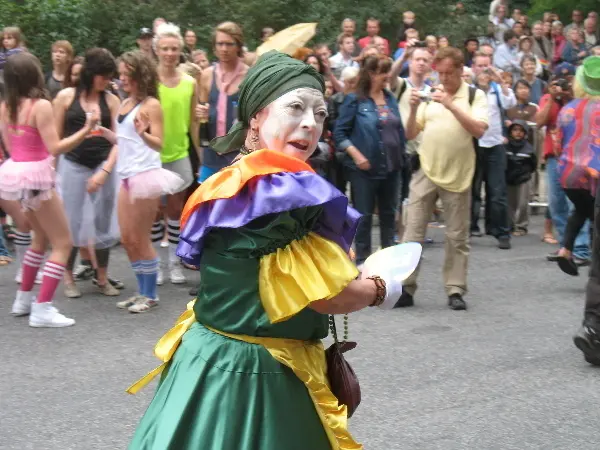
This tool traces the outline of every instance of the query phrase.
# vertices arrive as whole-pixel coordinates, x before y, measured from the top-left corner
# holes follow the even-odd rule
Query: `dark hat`
[[[515,120],[514,120],[508,128],[509,135],[515,125],[521,126],[524,130],[527,135],[529,132],[529,126],[526,121],[519,119]]]
[[[555,75],[560,76],[574,76],[576,71],[576,69],[574,65],[567,62],[563,62],[555,67],[554,72]]]
[[[139,38],[153,37],[154,35],[153,31],[150,28],[144,27],[139,30],[138,37]]]

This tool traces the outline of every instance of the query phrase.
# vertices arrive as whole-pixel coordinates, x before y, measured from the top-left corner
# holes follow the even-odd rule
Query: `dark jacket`
[[[340,108],[334,129],[334,139],[337,150],[343,152],[350,146],[354,146],[369,160],[371,167],[367,174],[373,178],[385,178],[389,172],[402,169],[404,161],[405,145],[406,141],[397,102],[393,94],[387,90],[385,91],[386,102],[391,117],[384,124],[380,118],[377,106],[371,98],[361,99],[355,94],[348,94]],[[351,157],[345,154],[343,164],[348,168],[358,170]]]
[[[526,135],[523,140],[517,141],[509,137],[509,142],[505,145],[507,158],[506,179],[507,184],[515,186],[528,182],[531,178],[537,167],[537,157],[532,146],[528,141],[529,127],[526,122],[519,120],[515,120],[508,129],[509,135],[512,128],[517,125],[521,125],[525,129]]]

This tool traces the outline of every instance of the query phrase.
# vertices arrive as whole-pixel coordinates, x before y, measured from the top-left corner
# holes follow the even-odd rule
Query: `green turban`
[[[324,92],[324,81],[321,75],[311,66],[282,53],[273,50],[261,56],[254,66],[250,68],[239,89],[238,112],[238,122],[231,128],[226,136],[216,138],[212,140],[211,145],[216,153],[223,154],[238,150],[245,142],[250,119],[272,102],[283,95],[298,88],[312,88]]]

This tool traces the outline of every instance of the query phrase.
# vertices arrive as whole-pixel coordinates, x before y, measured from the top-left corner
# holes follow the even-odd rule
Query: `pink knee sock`
[[[55,292],[64,275],[65,270],[65,266],[51,261],[47,261],[44,268],[42,283],[40,289],[37,299],[37,303],[51,302]]]
[[[25,253],[23,260],[22,271],[22,278],[20,290],[24,292],[30,292],[33,288],[37,273],[41,265],[44,258],[44,253],[39,253],[29,248]]]

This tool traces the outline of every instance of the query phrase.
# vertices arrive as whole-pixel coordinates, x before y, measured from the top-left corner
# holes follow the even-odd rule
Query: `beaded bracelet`
[[[376,297],[374,301],[370,306],[372,307],[381,305],[384,301],[386,296],[387,290],[385,281],[380,277],[375,275],[367,278],[368,279],[373,280],[376,286]]]

